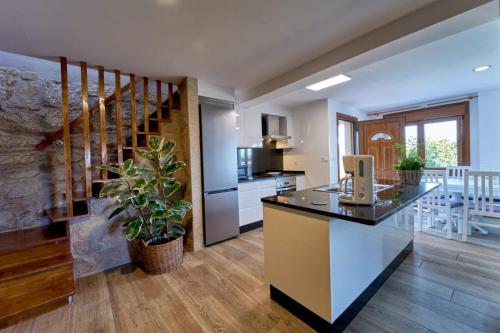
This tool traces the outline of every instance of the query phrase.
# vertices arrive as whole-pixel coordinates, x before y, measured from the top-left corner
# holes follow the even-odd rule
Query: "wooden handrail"
[[[61,129],[49,135],[42,141],[36,145],[36,150],[42,150],[51,144],[63,137],[63,127]],[[69,128],[72,129],[83,123],[83,117],[81,116],[74,120],[69,124]],[[108,96],[105,100],[105,105],[108,105],[115,101],[116,95],[114,92],[112,95]],[[99,103],[89,110],[90,115],[91,115],[99,110]],[[128,83],[121,88],[122,94],[130,89],[130,84]]]

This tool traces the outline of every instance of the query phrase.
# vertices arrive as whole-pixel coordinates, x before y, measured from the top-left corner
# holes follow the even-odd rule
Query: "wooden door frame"
[[[379,119],[360,121],[359,120],[358,125],[359,131],[358,129],[359,143],[359,153],[363,153],[364,150],[362,146],[363,143],[365,138],[365,133],[362,129],[363,126],[368,123],[372,124],[375,123],[385,123],[388,121],[392,121],[399,120],[400,126],[400,134],[401,140],[400,144],[404,144],[405,140],[405,125],[406,125],[403,117],[392,117],[389,119]]]
[[[337,138],[337,160],[338,164],[337,167],[338,179],[340,182],[340,156],[339,135],[338,131],[339,125],[339,121],[344,121],[353,123],[353,145],[354,155],[360,151],[359,142],[359,122],[357,117],[341,113],[336,113],[336,122],[337,130],[336,128]]]

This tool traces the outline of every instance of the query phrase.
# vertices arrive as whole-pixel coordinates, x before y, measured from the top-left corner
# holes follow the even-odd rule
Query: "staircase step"
[[[27,247],[18,249],[13,249],[0,255],[0,277],[3,271],[4,272],[20,265],[27,265],[37,261],[58,256],[62,254],[71,254],[70,247],[69,238],[67,237],[63,239],[34,246],[27,245]]]
[[[44,226],[0,233],[0,255],[3,255],[14,252],[47,244],[67,241],[69,238],[67,234],[66,225],[65,223],[60,223],[58,224],[51,224]]]
[[[53,308],[67,303],[68,297],[74,294],[75,290],[73,275],[73,267],[72,263],[68,263],[56,268],[47,270],[34,274],[26,275],[19,278],[6,280],[0,282],[0,295],[2,295],[2,299],[0,303],[0,327],[4,327],[15,321],[16,318],[21,318]]]
[[[0,283],[9,280],[23,277],[27,275],[39,273],[48,270],[60,267],[66,265],[70,264],[74,261],[70,252],[57,255],[53,255],[49,257],[40,259],[30,258],[29,257],[30,261],[26,260],[22,260],[22,256],[17,258],[20,259],[20,262],[13,266],[7,267],[0,269]]]
[[[85,201],[73,201],[73,216],[67,216],[67,212],[66,207],[57,207],[51,208],[47,211],[47,215],[52,222],[61,222],[66,221],[72,218],[84,216],[89,216],[88,203]]]
[[[152,131],[148,132],[138,131],[137,134],[148,135],[161,135],[161,133],[159,132],[150,132]]]

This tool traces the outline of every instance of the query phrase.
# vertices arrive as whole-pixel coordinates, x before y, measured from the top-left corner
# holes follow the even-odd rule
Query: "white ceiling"
[[[224,86],[241,89],[255,86],[325,53],[329,50],[426,5],[435,0],[251,0],[84,0],[3,0],[0,5],[0,48],[5,51],[47,58],[65,56],[74,61],[84,60],[91,64],[157,78],[170,79],[188,75]]]
[[[338,101],[355,107],[363,111],[371,111],[403,106],[426,101],[463,95],[500,87],[500,19],[493,21],[413,49],[358,69],[347,72],[353,79],[349,82],[317,92],[301,89],[273,101],[283,106],[292,107],[322,98],[332,98]],[[493,65],[490,70],[478,73],[473,72],[472,69],[483,64]]]

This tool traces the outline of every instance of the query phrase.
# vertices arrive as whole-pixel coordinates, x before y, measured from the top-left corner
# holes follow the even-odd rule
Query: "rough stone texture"
[[[65,205],[64,188],[64,163],[63,146],[59,141],[42,151],[33,149],[46,135],[58,130],[62,127],[61,106],[61,85],[59,81],[46,79],[34,72],[25,72],[12,68],[0,67],[0,169],[2,173],[0,180],[0,232],[37,226],[50,223],[44,212],[51,207],[61,207]],[[91,216],[72,219],[70,226],[73,253],[75,260],[75,272],[77,277],[94,273],[129,262],[131,258],[130,244],[124,238],[118,219],[107,220],[113,203],[106,199],[91,199]],[[74,192],[83,191],[84,181],[83,150],[82,129],[77,127],[71,134],[73,178]],[[81,87],[79,83],[69,82],[70,120],[76,119],[81,113]],[[92,155],[94,165],[100,165],[100,150],[98,128],[98,112],[91,119]],[[108,140],[110,144],[116,142],[115,109],[112,104],[106,108]],[[177,124],[169,123],[173,127],[163,132],[165,136],[178,142],[180,154],[184,154],[180,142],[180,134],[183,130]],[[130,124],[129,93],[122,96],[123,124]],[[89,82],[89,104],[92,108],[97,102],[97,82]],[[155,91],[151,91],[149,109],[151,113],[155,110]],[[108,148],[109,162],[116,162],[116,151]],[[142,87],[139,79],[137,89],[138,103],[142,102]],[[114,92],[114,82],[105,87],[106,97]],[[143,119],[143,106],[138,104],[138,119]],[[125,125],[124,132],[125,137],[130,137],[130,128]],[[98,169],[93,169],[93,177],[98,177]],[[186,174],[180,174],[181,179],[186,180]]]

